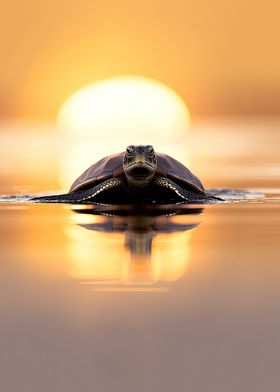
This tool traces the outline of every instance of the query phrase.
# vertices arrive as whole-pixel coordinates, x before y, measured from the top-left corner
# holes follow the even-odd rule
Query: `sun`
[[[150,138],[155,136],[165,139],[175,134],[177,136],[185,132],[188,127],[190,118],[188,109],[183,101],[172,89],[157,81],[139,76],[123,76],[97,82],[83,88],[69,97],[62,106],[58,114],[58,126],[68,132],[91,135],[101,135],[105,137],[130,138],[131,143],[144,143],[149,142]]]
[[[129,144],[153,144],[157,147],[164,145],[169,147],[185,135],[189,127],[190,121],[189,111],[185,103],[179,95],[169,87],[155,80],[138,76],[121,76],[96,82],[89,85],[72,94],[62,105],[57,116],[57,125],[63,138],[64,147],[62,155],[62,171],[63,183],[69,184],[69,180],[74,178],[95,161],[105,155],[121,151]]]

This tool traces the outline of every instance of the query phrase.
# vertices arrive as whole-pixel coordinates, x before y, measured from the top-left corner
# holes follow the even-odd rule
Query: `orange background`
[[[55,0],[42,1],[34,0],[0,0],[1,9],[0,18],[0,117],[5,118],[29,118],[54,119],[61,104],[71,93],[93,81],[118,75],[134,74],[154,78],[170,86],[185,99],[193,117],[237,115],[268,116],[280,114],[280,61],[279,48],[280,26],[280,0],[241,1],[211,0],[134,1],[128,0],[97,0],[93,1]]]

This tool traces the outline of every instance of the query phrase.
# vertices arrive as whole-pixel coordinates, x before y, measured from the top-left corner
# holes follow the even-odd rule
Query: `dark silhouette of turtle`
[[[202,202],[214,200],[221,200],[212,195],[207,194],[200,180],[188,169],[182,164],[175,159],[165,154],[156,153],[151,145],[144,145],[132,146],[127,147],[125,152],[106,157],[94,164],[75,180],[70,189],[69,193],[58,195],[44,196],[31,199],[38,202],[83,203],[103,203],[108,204],[139,203],[146,203],[169,204],[181,202]]]

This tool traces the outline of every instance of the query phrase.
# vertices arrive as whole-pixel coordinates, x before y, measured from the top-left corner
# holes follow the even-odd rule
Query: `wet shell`
[[[91,166],[80,176],[75,180],[70,189],[70,192],[74,192],[90,188],[108,179],[124,175],[122,164],[123,160],[124,152],[122,153],[105,157]],[[205,195],[206,193],[202,184],[198,178],[185,166],[175,159],[165,154],[156,153],[157,161],[157,168],[156,175],[168,178],[172,180],[183,188],[192,190],[193,191]]]

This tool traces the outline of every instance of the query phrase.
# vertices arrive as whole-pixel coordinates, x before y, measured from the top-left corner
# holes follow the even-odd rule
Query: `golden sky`
[[[280,61],[279,48],[280,26],[280,0],[230,0],[171,0],[143,0],[139,1],[125,0],[50,0],[46,1],[30,0],[0,0],[0,117],[17,117],[54,119],[61,104],[69,95],[84,86],[97,80],[120,75],[140,75],[156,79],[174,89],[187,103],[194,118],[212,115],[218,116],[233,115],[280,115]]]

